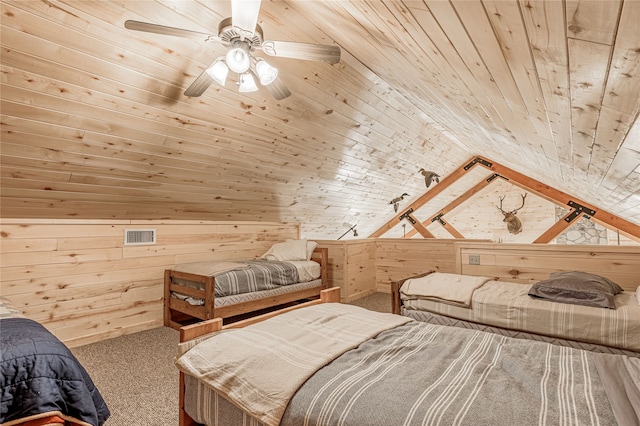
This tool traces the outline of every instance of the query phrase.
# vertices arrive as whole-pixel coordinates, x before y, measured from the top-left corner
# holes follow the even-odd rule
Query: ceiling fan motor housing
[[[250,50],[259,47],[263,41],[263,31],[260,25],[256,23],[256,27],[254,33],[251,37],[242,37],[242,34],[235,29],[232,24],[232,18],[229,17],[222,20],[219,25],[218,34],[223,43],[231,45],[236,40],[241,40],[247,44]]]

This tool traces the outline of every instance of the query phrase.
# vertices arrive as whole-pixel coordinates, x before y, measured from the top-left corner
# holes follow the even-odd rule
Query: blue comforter
[[[1,396],[0,424],[27,418],[37,418],[56,414],[68,420],[98,426],[103,424],[110,415],[108,407],[86,371],[66,346],[40,324],[32,320],[24,318],[9,318],[0,321],[0,342],[1,364],[0,388]]]

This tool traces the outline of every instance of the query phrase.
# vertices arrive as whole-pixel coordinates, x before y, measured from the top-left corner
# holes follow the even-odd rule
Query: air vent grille
[[[125,229],[125,245],[152,245],[156,243],[156,229]]]

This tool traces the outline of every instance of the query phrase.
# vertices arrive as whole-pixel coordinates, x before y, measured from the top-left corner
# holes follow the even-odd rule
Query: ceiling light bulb
[[[234,44],[232,48],[227,52],[226,57],[226,63],[229,68],[233,71],[240,74],[246,72],[249,68],[251,63],[251,59],[248,50],[247,46],[244,42],[239,42]]]
[[[218,57],[214,62],[206,71],[209,76],[220,85],[224,86],[228,73],[229,69],[222,59]]]
[[[250,73],[244,73],[240,74],[239,83],[239,92],[253,92],[258,90],[258,88],[253,77]]]
[[[259,59],[256,64],[256,71],[260,79],[260,83],[265,86],[271,84],[277,78],[278,74],[278,70],[274,67],[269,64],[263,59]]]

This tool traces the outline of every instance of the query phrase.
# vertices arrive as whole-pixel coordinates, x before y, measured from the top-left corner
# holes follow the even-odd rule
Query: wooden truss
[[[569,209],[568,213],[536,239],[533,243],[548,243],[575,223],[583,216],[607,228],[615,231],[635,241],[640,242],[640,226],[625,220],[569,195],[506,167],[481,157],[476,157],[446,177],[415,201],[409,205],[407,209],[388,222],[371,235],[370,239],[380,237],[397,225],[398,221],[407,220],[415,229],[406,234],[404,238],[410,238],[419,233],[423,238],[434,238],[434,235],[425,228],[433,222],[439,222],[454,238],[466,238],[444,219],[445,215],[472,197],[498,178],[506,179],[513,184],[558,205]],[[480,182],[450,203],[427,220],[420,222],[413,216],[413,212],[444,191],[451,185],[474,168],[479,166],[485,168],[495,173]]]

